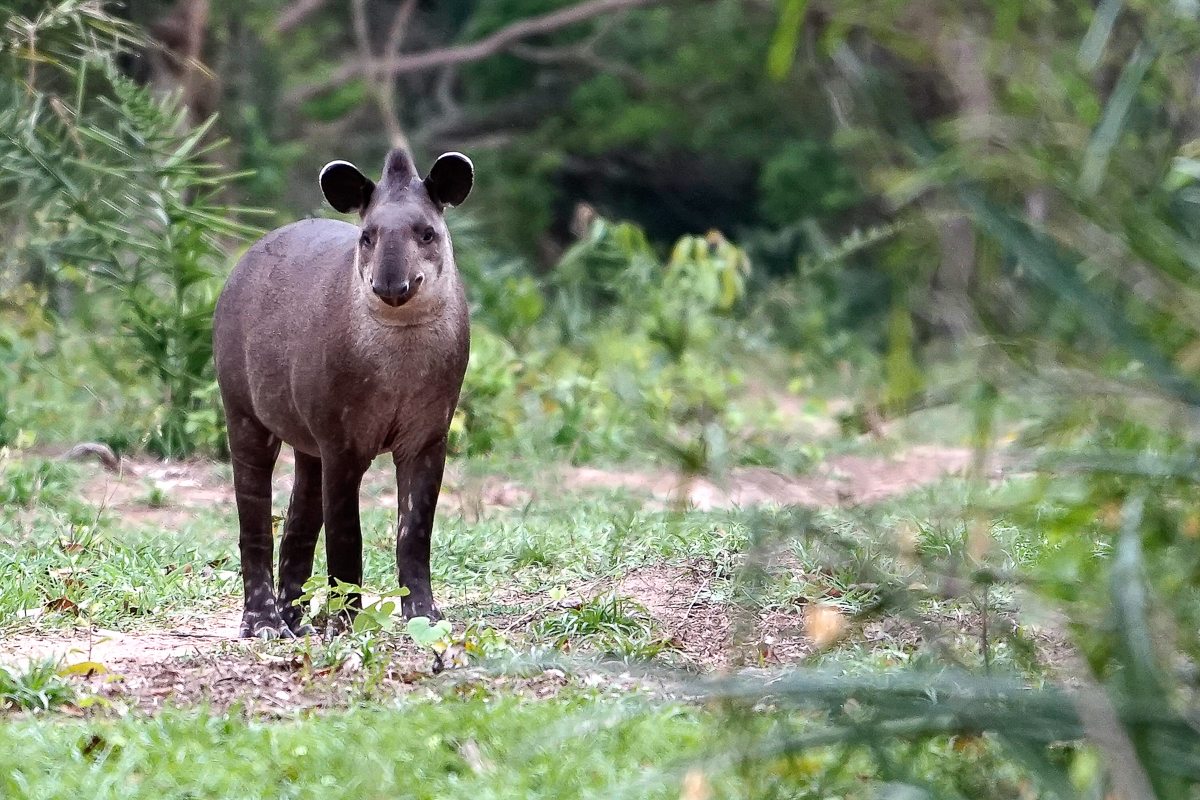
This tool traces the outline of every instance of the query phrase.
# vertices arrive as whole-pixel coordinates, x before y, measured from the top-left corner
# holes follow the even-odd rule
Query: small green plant
[[[451,625],[446,619],[433,623],[425,616],[417,616],[407,622],[405,632],[418,646],[431,652],[434,657],[433,672],[439,672],[445,669],[447,659],[452,667],[464,664],[466,650],[456,646],[450,637]]]
[[[170,495],[161,485],[156,482],[150,482],[148,486],[144,502],[148,506],[152,508],[166,508],[170,503]]]
[[[349,624],[349,632],[356,634],[369,634],[390,633],[395,630],[398,600],[408,594],[407,588],[402,587],[395,595],[383,596],[365,605],[361,605],[362,587],[338,580],[331,585],[326,576],[314,575],[302,585],[303,593],[294,603],[304,608],[306,619],[316,627],[332,626],[339,627],[353,614],[353,622]]]
[[[559,649],[588,649],[623,660],[645,660],[655,658],[671,645],[655,632],[653,622],[645,608],[631,599],[613,593],[595,597],[556,615],[536,621],[530,625],[530,633],[536,637],[550,640],[553,646]]]
[[[15,710],[47,711],[73,701],[76,695],[68,682],[59,675],[57,664],[50,660],[29,663],[24,670],[0,664],[0,710]]]
[[[405,628],[406,634],[422,647],[436,650],[440,645],[444,650],[451,628],[450,623],[444,619],[432,624],[427,617],[419,616],[409,620]]]
[[[17,458],[8,449],[0,448],[0,507],[14,505],[28,508],[43,503],[50,505],[60,505],[66,502],[74,485],[74,473],[71,467],[63,462],[37,458]]]

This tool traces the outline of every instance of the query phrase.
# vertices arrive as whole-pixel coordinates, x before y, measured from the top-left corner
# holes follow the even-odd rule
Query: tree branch
[[[275,23],[274,30],[276,34],[286,34],[298,26],[309,16],[325,5],[328,0],[296,0],[282,10]]]
[[[534,47],[518,42],[511,43],[506,48],[508,52],[519,58],[541,64],[577,63],[600,73],[609,73],[619,77],[636,90],[643,92],[647,90],[648,86],[646,79],[639,71],[629,65],[608,61],[601,56],[596,49],[601,40],[610,32],[616,19],[610,16],[589,38],[574,44],[556,47]]]
[[[423,53],[389,57],[381,61],[361,59],[345,64],[325,80],[294,89],[284,97],[284,102],[295,105],[363,74],[388,75],[392,76],[478,61],[504,51],[523,38],[556,31],[574,24],[605,14],[662,4],[671,0],[589,0],[577,5],[515,22],[475,42],[433,50]]]
[[[396,76],[373,70],[366,75],[371,94],[378,109],[392,146],[408,148],[408,141],[400,123],[395,101],[396,89]],[[352,21],[361,61],[369,63],[379,63],[374,56],[369,33],[366,6],[367,0],[352,0]],[[416,0],[405,0],[394,15],[383,54],[385,58],[392,58],[396,56],[402,43]]]

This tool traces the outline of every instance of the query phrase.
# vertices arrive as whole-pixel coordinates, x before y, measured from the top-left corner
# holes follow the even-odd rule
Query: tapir
[[[466,199],[475,178],[471,161],[460,153],[443,154],[422,179],[409,152],[396,148],[387,155],[381,179],[376,184],[348,161],[332,161],[320,171],[319,183],[326,201],[339,212],[358,214],[358,224],[332,219],[306,219],[274,230],[253,244],[236,264],[216,303],[213,326],[214,361],[226,418],[238,518],[244,602],[240,636],[284,639],[310,632],[295,602],[311,574],[318,535],[324,525],[329,579],[362,584],[362,542],[358,495],[363,475],[377,455],[392,453],[398,492],[396,562],[404,615],[441,618],[430,584],[431,535],[446,455],[448,433],[470,354],[468,309],[443,212]],[[294,483],[280,539],[278,588],[274,587],[271,475],[283,442],[291,446],[295,457]]]

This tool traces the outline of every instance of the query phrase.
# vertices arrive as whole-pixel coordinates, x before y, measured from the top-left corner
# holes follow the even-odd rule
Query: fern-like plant
[[[228,241],[253,233],[218,196],[232,178],[213,163],[209,122],[193,130],[175,98],[157,96],[119,72],[117,58],[139,41],[139,31],[106,13],[97,0],[67,0],[30,18],[11,13],[0,29],[0,222],[11,234],[0,257],[6,287],[35,279],[74,289],[75,293],[105,292],[118,300],[119,322],[136,354],[139,374],[150,378],[162,393],[159,411],[147,424],[143,440],[148,449],[164,456],[184,456],[201,444],[213,445],[211,402],[211,315]],[[115,354],[100,352],[97,360],[117,371]]]

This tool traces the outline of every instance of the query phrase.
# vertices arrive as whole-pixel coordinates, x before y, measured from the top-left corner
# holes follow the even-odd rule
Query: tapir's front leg
[[[399,508],[396,553],[398,580],[410,593],[402,598],[402,609],[405,617],[425,616],[432,620],[440,619],[441,615],[433,598],[430,577],[430,551],[433,522],[443,474],[446,454],[446,438],[442,438],[425,447],[412,461],[393,456],[396,467]]]
[[[322,489],[328,574],[332,585],[337,581],[358,586],[362,585],[362,538],[359,515],[359,493],[362,479],[370,463],[370,458],[344,453],[327,453],[322,451]],[[360,605],[361,599],[357,594],[349,598],[353,610]],[[343,621],[347,621],[354,615],[352,609]]]

